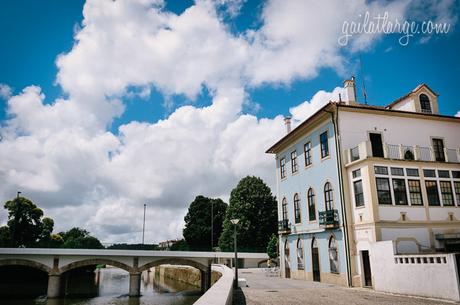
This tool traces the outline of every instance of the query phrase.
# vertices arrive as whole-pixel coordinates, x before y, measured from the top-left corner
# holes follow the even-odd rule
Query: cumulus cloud
[[[16,95],[6,94],[8,118],[0,128],[0,200],[11,198],[18,189],[45,208],[47,215],[54,217],[58,231],[74,226],[86,227],[106,242],[139,242],[143,204],[148,204],[146,241],[155,241],[179,237],[188,203],[198,194],[226,198],[239,179],[248,174],[261,176],[272,187],[275,181],[273,158],[263,152],[284,134],[282,117],[258,118],[255,114],[260,106],[248,98],[246,89],[264,84],[290,83],[294,79],[315,77],[321,68],[329,67],[341,72],[346,65],[342,48],[336,43],[342,20],[366,10],[389,9],[400,15],[407,9],[404,4],[366,2],[361,0],[345,5],[338,1],[319,2],[270,0],[263,7],[260,28],[233,35],[221,14],[222,7],[231,16],[237,15],[244,1],[198,1],[179,15],[166,11],[163,1],[152,0],[108,1],[88,0],[84,7],[82,25],[76,29],[74,45],[70,52],[57,56],[57,81],[67,96],[48,103],[44,94],[39,86],[28,86]],[[122,114],[125,107],[123,100],[134,96],[147,97],[153,87],[167,97],[178,93],[193,101],[206,88],[212,98],[212,104],[202,108],[188,105],[175,108],[168,117],[153,123],[128,122],[120,126],[117,135],[107,130],[111,122]],[[295,121],[300,122],[330,100],[338,100],[338,93],[345,94],[341,88],[335,88],[332,92],[320,91],[310,99],[290,109]],[[378,35],[363,38],[346,52],[363,50],[378,39]]]
[[[12,91],[11,87],[5,84],[1,83],[0,84],[0,98],[6,100],[10,98],[12,93]]]
[[[455,116],[458,117],[460,117],[460,111],[458,111]]]

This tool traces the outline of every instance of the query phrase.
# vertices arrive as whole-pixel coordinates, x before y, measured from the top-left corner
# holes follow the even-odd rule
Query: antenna
[[[359,56],[360,67],[360,71],[362,82],[362,92],[364,99],[365,105],[367,105],[367,94],[365,84],[365,78],[363,70],[362,58],[360,54]]]

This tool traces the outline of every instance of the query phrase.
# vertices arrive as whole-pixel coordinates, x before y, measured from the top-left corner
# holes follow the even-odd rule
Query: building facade
[[[373,286],[371,260],[373,244],[382,241],[395,241],[397,254],[431,253],[443,251],[460,251],[460,118],[439,115],[438,95],[426,85],[420,85],[411,92],[385,107],[363,105],[356,102],[354,79],[345,81],[346,97],[338,97],[338,102],[330,102],[292,131],[287,120],[288,134],[266,151],[276,155],[277,188],[279,209],[279,238],[282,274],[286,277],[320,281],[352,286]]]

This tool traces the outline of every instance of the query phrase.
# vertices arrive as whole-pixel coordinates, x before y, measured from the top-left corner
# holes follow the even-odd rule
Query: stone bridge
[[[41,270],[47,273],[49,277],[47,294],[49,298],[58,298],[62,296],[61,286],[61,275],[68,271],[81,267],[102,264],[114,266],[129,272],[130,277],[129,292],[130,296],[140,296],[141,273],[149,268],[164,264],[188,265],[199,269],[201,273],[201,288],[204,293],[210,286],[211,278],[211,263],[217,258],[232,258],[234,254],[222,252],[192,252],[170,251],[118,250],[98,250],[76,249],[43,249],[21,248],[0,248],[0,266],[7,266],[18,265],[25,266]]]

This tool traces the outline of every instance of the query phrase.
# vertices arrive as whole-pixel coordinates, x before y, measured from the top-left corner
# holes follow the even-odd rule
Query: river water
[[[93,271],[84,271],[70,274],[67,278],[65,287],[66,297],[62,299],[52,299],[48,300],[45,296],[22,298],[14,297],[0,298],[0,305],[191,305],[201,296],[200,288],[166,278],[160,278],[153,272],[143,272],[141,282],[141,292],[142,296],[139,298],[132,298],[128,297],[129,285],[129,273],[125,271],[115,268],[104,268]],[[28,287],[24,287],[24,289],[33,289]]]

